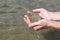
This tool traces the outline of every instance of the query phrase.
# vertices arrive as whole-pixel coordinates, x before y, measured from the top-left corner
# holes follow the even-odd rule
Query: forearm
[[[48,26],[47,27],[56,29],[60,29],[60,22],[52,21],[50,22],[48,22]]]
[[[53,20],[60,20],[60,12],[50,12],[50,16],[52,19]]]

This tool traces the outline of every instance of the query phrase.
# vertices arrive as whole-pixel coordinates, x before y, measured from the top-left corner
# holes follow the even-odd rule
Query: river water
[[[37,31],[35,31],[32,29],[28,28],[28,27],[24,21],[23,20],[24,13],[25,15],[27,10],[31,10],[37,8],[44,8],[50,11],[60,11],[60,0],[0,0],[0,40],[60,40],[60,30],[50,29],[45,29]]]

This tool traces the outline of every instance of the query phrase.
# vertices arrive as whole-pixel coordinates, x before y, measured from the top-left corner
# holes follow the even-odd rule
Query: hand
[[[44,18],[43,19],[33,23],[30,21],[29,16],[25,15],[24,18],[24,20],[30,28],[34,28],[32,29],[36,30],[44,28],[49,28],[49,24],[50,20],[49,22],[50,19],[51,21],[50,12],[49,12],[45,9],[41,8],[39,9],[35,9],[31,11],[38,13],[40,17]],[[33,14],[29,11],[27,11],[28,14]]]
[[[45,19],[40,20],[36,22],[32,23],[27,15],[24,15],[24,20],[30,28],[34,28],[32,29],[36,30],[44,28],[48,28],[48,23],[49,21]]]
[[[40,14],[38,15],[44,19],[51,20],[52,20],[51,16],[50,15],[51,12],[50,12],[43,8],[41,8],[32,10],[32,11]],[[27,13],[32,14],[30,11],[27,11]]]
[[[57,16],[57,14],[54,17],[52,16],[52,14],[49,13],[53,13],[46,10],[47,9],[39,8],[39,9],[34,9],[34,10],[32,10],[33,12],[38,12],[40,17],[42,17],[43,19],[33,23],[30,21],[29,17],[27,15],[24,16],[24,20],[30,28],[33,28],[34,30],[42,29],[42,28],[55,28],[55,29],[60,29],[60,25],[59,25],[60,23],[56,22],[50,20],[54,20],[54,18],[56,19],[60,19],[55,17],[59,17],[59,16]],[[32,14],[30,11],[27,11],[27,13]],[[60,15],[58,14],[58,15]],[[60,12],[59,13],[60,13]],[[53,17],[53,18],[52,18]]]

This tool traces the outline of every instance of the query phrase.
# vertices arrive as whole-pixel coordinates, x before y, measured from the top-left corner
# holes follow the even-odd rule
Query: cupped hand
[[[29,18],[28,15],[24,15],[24,20],[30,28],[34,28],[32,29],[36,30],[44,28],[47,28],[48,24],[49,21],[45,19],[40,20],[36,22],[32,23]]]
[[[50,12],[43,8],[38,8],[40,9],[33,9],[32,12],[34,12],[38,13],[41,18],[49,20],[53,20],[52,19],[50,15]],[[28,14],[33,14],[29,11],[27,11]]]

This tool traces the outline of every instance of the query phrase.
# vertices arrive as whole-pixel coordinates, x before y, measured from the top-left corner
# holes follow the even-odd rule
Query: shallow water
[[[32,29],[28,28],[28,27],[24,21],[23,20],[23,15],[27,13],[26,12],[27,10],[31,10],[35,8],[41,8],[41,7],[46,9],[50,11],[60,11],[60,0],[0,0],[0,40],[60,40],[60,30],[49,29],[45,29],[37,31],[35,31]]]

